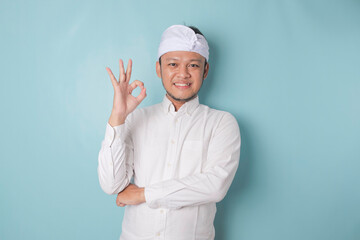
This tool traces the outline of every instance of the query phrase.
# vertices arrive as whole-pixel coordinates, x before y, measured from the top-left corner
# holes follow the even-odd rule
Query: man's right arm
[[[120,192],[129,185],[131,179],[133,174],[133,149],[131,140],[129,132],[125,124],[113,127],[107,122],[105,134],[105,137],[102,143],[100,151],[98,157],[98,174],[100,185],[104,192],[108,194],[116,194]]]
[[[136,80],[129,85],[132,67],[132,62],[130,59],[125,73],[125,71],[122,59],[119,63],[120,70],[119,81],[115,78],[112,72],[109,68],[106,68],[111,80],[114,90],[114,95],[113,106],[110,118],[106,128],[105,138],[100,149],[98,160],[98,172],[100,185],[105,192],[109,194],[116,194],[123,190],[130,182],[132,175],[133,169],[132,165],[133,151],[130,132],[126,122],[127,117],[141,102],[146,96],[146,91],[143,82]],[[141,91],[139,95],[135,98],[131,93],[136,87],[140,87]]]

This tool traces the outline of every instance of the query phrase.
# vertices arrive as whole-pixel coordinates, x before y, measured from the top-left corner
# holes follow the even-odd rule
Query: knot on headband
[[[196,33],[194,36],[193,34],[191,41],[192,41],[191,48],[193,50],[194,50],[196,46],[196,43],[198,40]]]
[[[190,28],[183,25],[173,25],[166,29],[162,35],[161,40],[158,51],[158,59],[164,54],[168,52],[175,51],[186,51],[195,52],[203,56],[208,62],[209,54],[209,49],[208,44],[206,40],[203,36],[199,34],[195,34],[195,32]]]

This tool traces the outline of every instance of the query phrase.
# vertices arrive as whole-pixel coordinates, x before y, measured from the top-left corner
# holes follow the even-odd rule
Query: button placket
[[[172,153],[171,162],[167,162],[169,163],[167,165],[170,172],[170,178],[172,178],[174,176],[176,163],[178,159],[177,155],[178,149],[178,142],[180,138],[180,131],[182,120],[182,116],[184,116],[179,114],[174,118],[173,122],[173,126],[174,126],[172,134],[172,140],[174,140],[174,143],[172,147]]]
[[[164,239],[166,228],[166,222],[167,214],[166,209],[159,207],[156,211],[156,217],[154,220],[156,219],[156,225],[153,232],[155,240],[156,239]]]
[[[170,118],[169,121],[171,121],[170,128],[169,144],[168,145],[166,162],[164,174],[164,180],[171,179],[173,170],[172,170],[174,158],[175,158],[177,141],[176,143],[177,138],[176,133],[176,126],[175,122],[177,118],[176,115]]]
[[[166,211],[164,209],[160,209],[159,212],[159,220],[160,218],[159,226],[158,230],[155,235],[156,235],[156,239],[164,239],[164,233],[166,229]]]
[[[171,127],[171,131],[169,149],[166,167],[166,175],[167,179],[172,179],[175,172],[175,168],[177,159],[178,143],[183,114],[181,114],[177,113],[171,121],[172,121]]]

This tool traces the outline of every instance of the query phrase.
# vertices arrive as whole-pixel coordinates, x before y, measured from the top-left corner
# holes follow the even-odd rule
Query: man
[[[109,68],[107,68],[114,88],[114,96],[113,107],[99,155],[98,175],[101,187],[107,194],[118,194],[116,201],[118,206],[126,207],[122,227],[121,240],[154,239],[182,239],[186,240],[197,239],[214,239],[215,233],[213,223],[216,211],[216,203],[223,199],[234,177],[238,164],[240,153],[240,134],[236,119],[229,113],[213,109],[199,103],[198,93],[209,70],[209,51],[207,41],[198,29],[181,25],[174,25],[165,30],[162,36],[158,52],[159,60],[156,64],[156,71],[166,91],[162,103],[143,108],[135,109],[146,96],[146,90],[143,83],[137,80],[129,84],[132,66],[132,60],[128,63],[126,73],[121,59],[119,82],[114,76]],[[137,97],[130,95],[137,86],[142,90]]]

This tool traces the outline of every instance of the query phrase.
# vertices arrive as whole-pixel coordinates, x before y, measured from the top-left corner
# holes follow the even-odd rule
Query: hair
[[[202,33],[197,27],[193,26],[186,26],[188,27],[194,31],[196,33],[194,34],[199,34],[201,35],[206,39],[204,35]],[[161,56],[160,56],[158,62],[159,60],[160,67],[161,65]],[[207,60],[205,58],[205,62],[204,66],[208,65],[207,64]]]

